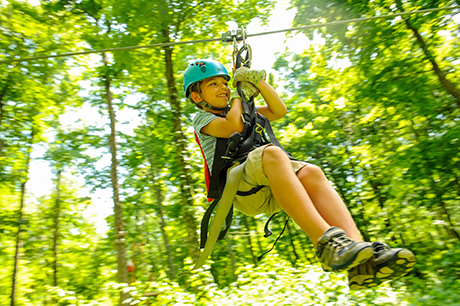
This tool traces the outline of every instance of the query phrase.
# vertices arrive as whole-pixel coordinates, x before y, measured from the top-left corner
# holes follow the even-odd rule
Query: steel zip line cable
[[[60,54],[39,56],[26,58],[17,58],[12,60],[0,61],[0,64],[4,64],[18,62],[29,61],[43,59],[63,57],[96,53],[131,50],[147,48],[164,47],[188,44],[204,43],[209,42],[221,41],[223,38],[211,38],[213,39],[208,39],[162,43],[138,46],[133,46],[121,47],[97,50],[92,50]],[[309,25],[265,32],[252,34],[248,34],[247,37],[252,37],[286,32],[297,31],[308,29],[324,27],[372,20],[392,18],[408,15],[429,13],[438,11],[460,9],[460,5],[456,6],[453,6],[406,12],[398,13],[387,15],[378,16],[361,18],[336,21],[320,24]]]

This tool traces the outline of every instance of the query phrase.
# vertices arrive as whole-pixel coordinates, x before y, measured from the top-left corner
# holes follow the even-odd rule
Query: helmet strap
[[[227,106],[223,108],[219,108],[215,107],[204,101],[201,102],[194,102],[197,104],[204,107],[208,108],[212,110],[221,111],[225,110],[229,107]]]

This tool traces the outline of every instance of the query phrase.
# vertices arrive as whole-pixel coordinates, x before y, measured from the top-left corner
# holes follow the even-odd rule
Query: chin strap
[[[212,110],[221,111],[225,110],[229,108],[229,106],[227,106],[223,108],[219,108],[215,107],[204,101],[200,102],[194,102],[197,104],[204,107],[208,108]]]

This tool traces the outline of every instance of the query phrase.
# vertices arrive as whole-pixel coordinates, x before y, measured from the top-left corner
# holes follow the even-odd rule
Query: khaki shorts
[[[272,145],[270,144],[257,148],[248,154],[248,156],[242,177],[238,187],[238,191],[248,191],[255,187],[264,186],[264,187],[254,194],[247,196],[242,196],[236,195],[233,204],[237,210],[247,215],[252,216],[263,213],[272,214],[277,212],[282,209],[274,197],[270,188],[268,179],[264,173],[262,163],[262,158],[263,152],[266,146]],[[291,160],[293,172],[296,173],[307,164],[307,162]]]

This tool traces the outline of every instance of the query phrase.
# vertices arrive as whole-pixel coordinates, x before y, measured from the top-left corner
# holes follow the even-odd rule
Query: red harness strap
[[[198,136],[196,132],[194,132],[195,136],[195,139],[199,146],[204,160],[205,176],[205,180],[207,189],[207,193],[209,192],[210,180],[210,175],[209,168],[207,164],[206,158],[200,143]],[[208,203],[209,202],[211,202],[215,199],[210,198],[207,198]]]

